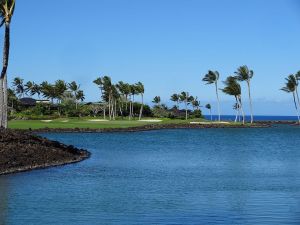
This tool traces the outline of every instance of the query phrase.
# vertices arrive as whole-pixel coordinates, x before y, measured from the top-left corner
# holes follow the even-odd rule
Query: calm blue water
[[[168,130],[133,133],[93,134],[46,134],[47,137],[90,150],[93,154],[91,159],[74,165],[0,177],[0,224],[33,224],[37,225],[54,224],[161,224],[235,224],[300,224],[300,127],[279,126],[275,128],[259,129],[220,129],[186,130]]]
[[[298,120],[297,116],[265,116],[255,115],[254,118],[255,121],[298,121]],[[227,121],[234,121],[235,119],[235,115],[222,115],[221,118],[222,120]],[[218,120],[218,115],[212,115],[213,120]],[[248,115],[245,117],[246,121],[250,121],[251,119],[249,115]],[[211,119],[210,115],[205,115],[204,117],[209,120]]]

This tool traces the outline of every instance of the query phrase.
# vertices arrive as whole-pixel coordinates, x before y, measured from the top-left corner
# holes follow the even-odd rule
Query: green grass
[[[15,120],[9,121],[9,128],[14,129],[27,129],[32,128],[30,129],[53,128],[88,128],[92,129],[107,128],[125,128],[141,126],[149,124],[170,124],[174,123],[177,124],[181,124],[188,123],[192,121],[205,121],[202,119],[192,119],[188,120],[170,119],[161,119],[160,118],[161,122],[144,122],[136,120],[129,121],[128,119],[121,120],[109,121],[93,122],[88,120],[99,119],[103,119],[101,118],[63,118],[59,119],[55,119],[50,122],[46,122],[41,120]],[[148,119],[153,119],[152,117]]]

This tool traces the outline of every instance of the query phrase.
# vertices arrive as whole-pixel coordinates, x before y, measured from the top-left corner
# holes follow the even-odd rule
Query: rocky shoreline
[[[51,141],[45,138],[40,137],[26,131],[12,130],[0,130],[0,175],[27,171],[32,170],[64,165],[79,162],[86,159],[90,157],[90,153],[87,151],[82,149],[78,149],[72,146],[65,145],[55,141]]]
[[[136,127],[120,128],[102,128],[98,129],[84,128],[46,128],[40,129],[30,130],[30,132],[35,133],[101,133],[124,132],[135,132],[146,131],[166,129],[196,129],[219,128],[266,128],[271,127],[271,124],[263,123],[258,123],[260,124],[246,125],[241,125],[239,124],[235,125],[229,124],[231,125],[225,124],[152,124],[141,126]]]

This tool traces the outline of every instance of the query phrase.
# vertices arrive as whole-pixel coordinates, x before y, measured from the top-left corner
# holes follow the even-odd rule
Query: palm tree
[[[63,97],[64,93],[67,89],[67,83],[66,85],[65,81],[61,80],[57,80],[54,85],[55,91],[56,96],[55,96],[58,101],[58,103],[61,103],[61,101]]]
[[[25,85],[25,91],[26,95],[30,94],[28,95],[33,96],[37,94],[40,99],[40,94],[41,94],[40,90],[40,86],[34,82],[28,81]]]
[[[178,109],[179,109],[179,99],[180,101],[179,96],[178,94],[173,94],[170,99],[172,101],[176,103],[175,107]]]
[[[286,82],[287,81],[285,85],[281,90],[288,93],[292,93],[293,97],[294,104],[297,112],[297,114],[299,125],[300,123],[299,109],[296,102],[296,96],[297,84],[297,80],[295,76],[294,75],[290,75],[286,78]]]
[[[25,89],[24,82],[23,84],[24,80],[19,77],[18,77],[14,78],[14,79],[12,84],[15,89],[16,95],[17,93],[19,98],[24,97]]]
[[[143,110],[144,102],[143,98],[144,94],[145,91],[144,86],[141,82],[139,82],[135,85],[137,90],[137,91],[141,96],[141,105],[139,117],[139,119],[140,121],[142,116]]]
[[[54,103],[54,99],[57,97],[56,90],[55,86],[51,84],[50,84],[46,81],[45,81],[40,84],[40,91],[43,95],[45,98],[50,99],[51,99],[51,103],[53,104]]]
[[[240,67],[239,67],[235,73],[236,74],[235,78],[239,81],[244,82],[242,81],[246,81],[248,89],[248,94],[250,107],[251,119],[251,125],[253,122],[253,110],[251,94],[250,86],[250,82],[254,75],[254,74],[253,70],[249,70],[247,66],[245,65]]]
[[[295,76],[296,82],[296,94],[299,107],[300,107],[300,100],[298,91],[298,87],[300,79],[300,71],[298,71]]]
[[[207,74],[204,76],[203,81],[207,83],[205,84],[215,84],[215,88],[217,99],[218,105],[218,109],[219,121],[221,121],[220,104],[219,96],[218,91],[218,81],[220,76],[218,71],[213,71],[209,70]]]
[[[0,3],[0,18],[2,19],[0,23],[0,27],[5,26],[4,48],[3,51],[3,65],[0,77],[0,128],[7,128],[8,118],[7,116],[8,112],[8,100],[7,79],[7,71],[9,58],[10,46],[10,24],[14,13],[15,5],[15,0],[1,0]]]
[[[205,108],[209,110],[210,112],[211,122],[212,120],[212,116],[211,105],[210,104],[206,104],[205,107]]]
[[[233,109],[236,111],[235,122],[237,122],[238,118],[240,122],[240,107],[238,103],[235,103],[233,106]]]
[[[74,81],[70,82],[72,83],[68,83],[68,85],[67,85],[69,89],[72,93],[75,98],[76,111],[78,108],[78,103],[77,101],[81,99],[81,94],[83,94],[83,93],[84,92],[80,90],[80,86],[81,85],[76,85],[78,84]],[[79,95],[79,98],[77,97],[78,95],[78,93]],[[81,91],[82,93],[80,93],[80,95],[79,92]]]
[[[161,100],[160,96],[155,96],[152,102],[156,104],[157,106],[160,105],[161,101]]]
[[[184,102],[185,106],[186,116],[186,121],[188,118],[188,105],[191,99],[188,92],[182,92],[179,97],[180,97],[180,101],[183,102]]]
[[[190,100],[192,104],[193,108],[193,110],[196,110],[194,109],[199,110],[200,106],[200,101],[198,101],[198,97],[193,98],[193,96],[191,96]]]
[[[81,90],[79,90],[76,94],[75,98],[76,96],[76,100],[78,100],[79,102],[79,99],[82,103],[85,99],[85,96],[83,91]]]
[[[243,125],[245,122],[245,115],[243,110],[241,94],[241,87],[237,80],[234,76],[229,76],[224,82],[225,86],[224,89],[221,89],[224,93],[235,97],[236,102],[239,106],[240,110],[242,111],[243,119]]]
[[[104,100],[104,82],[102,77],[100,77],[93,81],[94,85],[95,84],[99,87],[101,94],[100,101],[103,100]],[[107,107],[105,103],[104,105],[103,110],[103,115],[105,120],[106,118],[106,107]]]
[[[135,96],[137,93],[137,89],[135,85],[133,84],[134,85],[130,85],[130,95],[132,98],[132,100],[130,102],[130,109],[129,118],[130,120],[133,116],[134,118],[134,106]]]

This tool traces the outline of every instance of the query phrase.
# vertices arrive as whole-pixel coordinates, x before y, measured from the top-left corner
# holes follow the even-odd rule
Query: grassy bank
[[[206,120],[200,119],[181,120],[177,119],[154,119],[160,121],[158,122],[151,118],[146,118],[141,121],[135,120],[128,121],[130,120],[125,120],[105,121],[100,118],[61,118],[63,119],[47,120],[15,120],[9,121],[9,128],[14,129],[30,129],[28,128],[34,129],[53,128],[62,129],[85,128],[93,129],[116,128],[126,128],[143,126],[151,124],[188,124],[191,122],[203,122]]]

